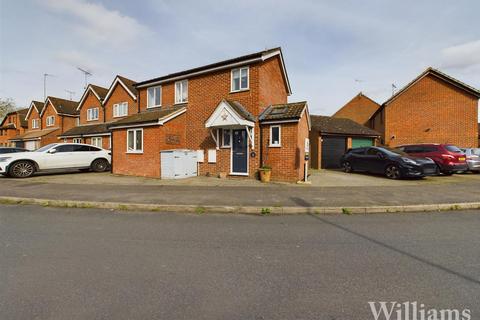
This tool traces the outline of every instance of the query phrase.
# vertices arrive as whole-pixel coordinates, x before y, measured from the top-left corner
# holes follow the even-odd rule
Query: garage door
[[[340,160],[342,156],[346,150],[346,138],[342,137],[322,137],[322,159],[321,161],[322,167],[327,169],[332,168],[341,168]]]
[[[369,138],[352,138],[352,148],[363,147],[373,146],[373,139]]]

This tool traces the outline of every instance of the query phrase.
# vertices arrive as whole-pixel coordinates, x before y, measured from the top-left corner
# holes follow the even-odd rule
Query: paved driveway
[[[251,179],[220,179],[216,177],[209,177],[201,176],[193,178],[174,180],[166,180],[129,176],[125,176],[113,175],[109,173],[84,173],[76,171],[67,173],[61,172],[45,174],[40,174],[31,178],[23,180],[34,183],[73,184],[98,185],[136,185],[169,186],[222,186],[231,187],[235,186],[244,187],[290,186],[297,186],[293,183],[278,183],[264,184],[257,180]],[[391,180],[381,176],[362,173],[346,173],[336,170],[312,170],[310,178],[313,187],[387,187],[408,186],[427,185],[454,184],[474,182],[480,183],[480,174],[467,173],[450,176],[443,176],[429,177],[422,179],[398,180]],[[0,175],[0,182],[11,180]],[[299,187],[304,187],[304,185],[299,185]]]
[[[108,212],[99,210],[59,209],[23,206],[0,206],[0,319],[325,319],[373,319],[367,301],[417,301],[429,308],[471,309],[472,319],[479,319],[480,283],[480,232],[480,212],[351,216],[293,216],[271,217],[212,215],[133,214]]]

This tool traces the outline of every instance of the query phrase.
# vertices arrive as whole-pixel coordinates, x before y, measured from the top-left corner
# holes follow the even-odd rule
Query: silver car
[[[462,148],[464,149],[460,149],[465,153],[466,157],[466,161],[468,165],[469,170],[471,171],[480,172],[480,148]]]

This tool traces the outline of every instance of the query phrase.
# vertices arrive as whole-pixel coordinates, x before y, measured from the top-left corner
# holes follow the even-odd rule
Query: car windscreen
[[[35,152],[44,152],[48,150],[54,146],[58,144],[50,144],[48,145],[47,145],[35,150]]]
[[[447,145],[446,144],[445,149],[451,152],[459,153],[463,153],[459,148],[453,145]]]
[[[383,151],[389,155],[394,156],[408,156],[408,154],[402,151],[402,150],[390,148],[386,148],[382,147],[384,148],[378,148]]]
[[[474,155],[480,156],[480,148],[473,148],[475,149],[471,149],[471,153]]]

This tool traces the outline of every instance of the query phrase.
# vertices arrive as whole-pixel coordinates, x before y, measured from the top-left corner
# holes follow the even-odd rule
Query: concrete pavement
[[[283,216],[273,217],[214,215],[207,216],[168,214],[157,215],[85,209],[65,209],[28,206],[0,206],[0,318],[5,319],[313,319],[373,319],[367,301],[418,301],[428,308],[471,309],[472,320],[480,316],[480,258],[478,254],[480,214],[473,211],[456,213],[350,216]]]

